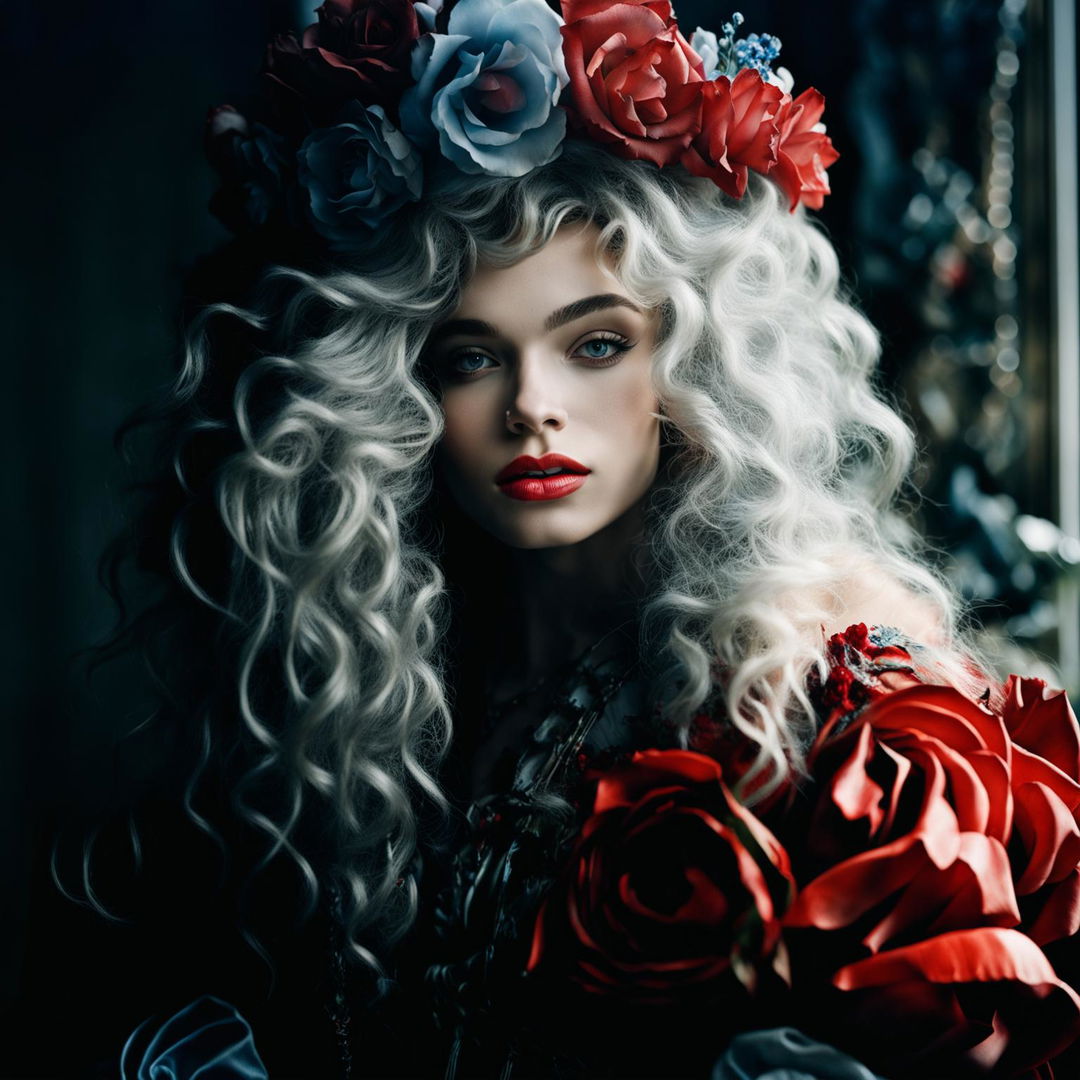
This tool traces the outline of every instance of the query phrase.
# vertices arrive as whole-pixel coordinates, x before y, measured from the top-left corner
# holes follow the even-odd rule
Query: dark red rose
[[[821,209],[825,197],[830,191],[826,169],[838,159],[839,155],[824,132],[816,130],[824,110],[824,98],[817,90],[809,88],[793,100],[786,94],[777,117],[779,132],[778,161],[771,175],[790,198],[790,209],[794,211],[800,202],[813,209]]]
[[[719,763],[726,783],[738,796],[740,802],[752,804],[759,820],[770,821],[770,811],[790,797],[793,787],[793,779],[790,772],[780,776],[777,764],[773,759],[759,760],[760,747],[729,721],[724,698],[717,696],[707,701],[702,711],[693,718],[688,735],[689,749],[706,755]]]
[[[1080,932],[1080,731],[1065,691],[1051,691],[1041,679],[1025,679],[1014,675],[1006,682],[1003,721],[1014,743],[1011,774],[1014,805],[1014,835],[1011,852],[1025,930],[1042,945]]]
[[[753,992],[762,973],[784,971],[779,922],[791,895],[792,882],[787,855],[775,837],[731,795],[716,761],[691,751],[653,750],[636,753],[629,763],[601,775],[592,810],[573,851],[568,870],[547,899],[536,922],[528,968],[564,971],[587,990],[639,1001],[668,1002],[688,992],[719,993],[721,983],[730,991],[732,978]]]
[[[571,115],[595,139],[612,144],[613,151],[627,158],[649,160],[660,166],[675,163],[700,130],[704,71],[701,59],[682,36],[672,18],[667,1],[602,3],[597,0],[563,0],[563,52],[570,81]]]
[[[843,1024],[850,1045],[857,1047],[870,1061],[888,1062],[889,1076],[913,1077],[989,1074],[1014,1077],[1038,1068],[1073,1042],[1080,1032],[1080,1000],[1074,990],[1058,978],[1043,952],[1025,935],[1012,929],[984,928],[948,933],[873,956],[846,966],[835,974],[834,984],[845,993]],[[1035,1071],[1035,1076],[1050,1076],[1049,1072]]]
[[[976,927],[1014,927],[1020,922],[1007,850],[1012,828],[1009,739],[1002,720],[950,687],[916,685],[877,699],[845,728],[840,719],[824,728],[810,755],[809,768],[813,781],[805,839],[805,864],[799,875],[808,877],[785,921],[789,926],[850,933],[852,955],[883,950],[898,941]]]
[[[701,131],[681,157],[682,163],[692,174],[710,178],[725,192],[735,198],[741,198],[745,191],[749,168],[766,175],[776,162],[779,131],[775,120],[783,94],[780,88],[764,81],[756,69],[744,68],[731,80],[725,76],[704,84]]]
[[[317,10],[318,22],[305,30],[300,41],[290,34],[277,37],[268,48],[266,71],[272,83],[298,98],[316,122],[324,121],[350,99],[366,104],[381,104],[393,113],[403,90],[410,84],[410,52],[420,33],[413,0],[326,0]]]

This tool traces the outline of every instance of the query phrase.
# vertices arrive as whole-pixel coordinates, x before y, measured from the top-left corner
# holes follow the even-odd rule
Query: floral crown
[[[561,0],[562,18],[542,0],[325,0],[301,38],[280,35],[268,47],[264,76],[271,100],[272,123],[249,122],[231,105],[211,109],[207,127],[207,153],[224,180],[210,207],[236,231],[273,220],[310,225],[335,248],[346,249],[407,204],[418,200],[446,166],[471,175],[520,176],[557,158],[568,134],[602,143],[616,155],[664,167],[678,164],[741,199],[750,169],[774,179],[795,207],[820,208],[829,189],[826,168],[839,157],[820,122],[825,98],[812,87],[793,99],[789,72],[770,69],[781,43],[769,34],[735,38],[744,18],[736,13],[718,35],[698,27],[688,42],[677,26],[669,0]]]

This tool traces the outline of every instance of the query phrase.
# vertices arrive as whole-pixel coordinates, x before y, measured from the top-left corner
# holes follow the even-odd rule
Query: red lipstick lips
[[[566,496],[579,489],[585,482],[590,470],[573,459],[560,454],[550,453],[537,458],[526,455],[518,456],[496,475],[495,481],[504,495],[523,501],[551,500]]]

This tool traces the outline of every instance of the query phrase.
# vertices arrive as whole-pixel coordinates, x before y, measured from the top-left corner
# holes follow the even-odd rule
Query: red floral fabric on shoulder
[[[805,687],[816,721],[803,735],[803,750],[807,752],[823,730],[829,729],[834,735],[847,728],[870,704],[886,696],[914,686],[949,685],[948,678],[933,649],[914,640],[896,627],[855,624],[829,637],[825,645],[826,675],[811,670]],[[691,723],[687,747],[721,762],[727,781],[736,785],[755,765],[759,748],[729,721],[723,698],[724,672],[718,668],[714,678],[714,690]],[[772,771],[768,767],[747,787],[739,789],[744,800],[771,783]],[[767,800],[768,806],[781,797],[785,787],[781,784]],[[979,701],[986,706],[991,688],[987,679],[987,692]]]
[[[869,704],[887,694],[918,684],[933,684],[941,681],[927,649],[894,628],[873,626],[859,623],[831,636],[826,644],[826,655],[829,666],[828,674],[823,680],[815,671],[808,682],[808,692],[822,726],[850,721]]]

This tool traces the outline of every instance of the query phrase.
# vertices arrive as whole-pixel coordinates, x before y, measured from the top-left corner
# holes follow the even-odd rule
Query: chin
[[[501,508],[501,512],[479,519],[483,528],[497,540],[509,547],[521,550],[536,550],[572,546],[590,538],[603,529],[612,519],[603,515],[597,515],[595,505],[586,507],[556,506],[541,507],[534,504],[525,504],[521,507]]]
[[[604,525],[594,527],[583,527],[576,529],[539,527],[521,528],[497,527],[490,530],[497,540],[510,547],[521,550],[536,550],[571,546],[581,542],[596,534]]]

